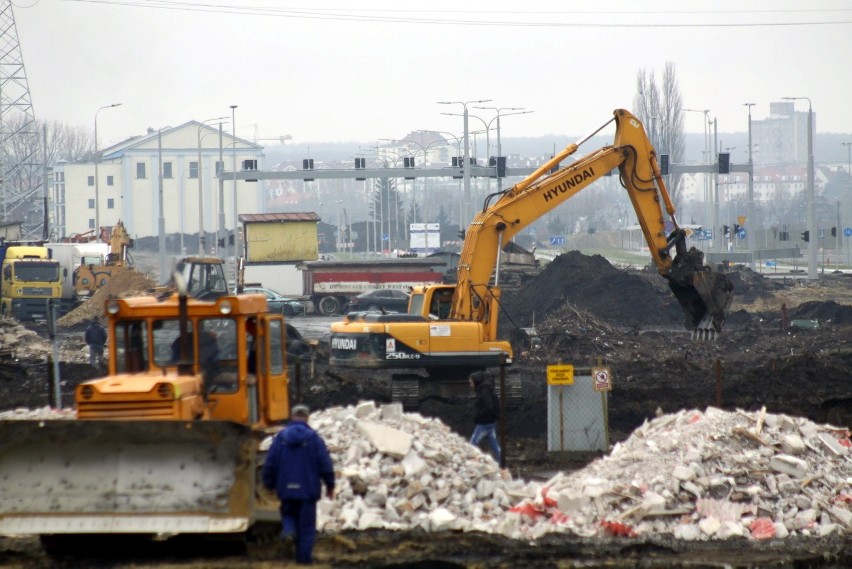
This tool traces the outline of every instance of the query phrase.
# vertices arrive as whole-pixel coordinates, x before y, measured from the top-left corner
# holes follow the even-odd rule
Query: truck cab
[[[58,301],[62,296],[60,266],[56,260],[51,259],[48,248],[40,244],[20,243],[5,243],[0,246],[0,255],[2,255],[2,274],[0,283],[0,312],[4,317],[11,316],[22,321],[27,320],[48,319],[50,300]]]

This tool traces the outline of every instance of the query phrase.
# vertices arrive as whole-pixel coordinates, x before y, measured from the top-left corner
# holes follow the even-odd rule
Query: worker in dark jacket
[[[85,341],[89,348],[89,364],[95,367],[99,366],[103,359],[104,348],[107,341],[107,333],[105,329],[101,324],[98,318],[93,318],[90,323],[85,332]]]
[[[282,540],[295,540],[297,563],[312,564],[312,553],[316,531],[316,504],[321,496],[321,482],[325,484],[327,498],[332,499],[334,494],[335,478],[332,462],[324,441],[308,424],[309,410],[305,405],[297,405],[292,409],[290,424],[275,436],[264,464],[262,474],[264,487],[275,490],[280,500],[280,511],[282,519]]]
[[[469,376],[471,388],[475,391],[474,412],[475,428],[469,443],[477,447],[483,439],[487,440],[497,463],[502,465],[501,458],[501,450],[496,437],[496,422],[499,417],[499,403],[495,391],[494,381],[483,372],[477,371]]]

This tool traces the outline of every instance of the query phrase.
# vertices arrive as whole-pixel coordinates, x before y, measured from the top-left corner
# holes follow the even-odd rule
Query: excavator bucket
[[[53,534],[142,534],[165,536],[183,533],[199,534],[245,532],[252,522],[251,508],[255,474],[256,444],[249,427],[227,422],[56,420],[12,420],[0,422],[0,534],[12,535]]]
[[[714,271],[703,263],[703,253],[692,247],[689,251],[679,252],[674,259],[669,277],[669,286],[685,313],[687,329],[692,330],[693,338],[701,340],[714,339],[716,334],[721,331],[733,294],[733,284],[726,275]]]

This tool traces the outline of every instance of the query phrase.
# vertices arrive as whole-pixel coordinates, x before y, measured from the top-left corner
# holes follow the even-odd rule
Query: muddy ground
[[[546,452],[546,365],[569,362],[580,368],[602,363],[613,370],[613,389],[608,402],[611,443],[621,440],[648,418],[658,413],[715,405],[727,409],[765,409],[852,428],[852,276],[823,275],[819,283],[810,283],[794,277],[771,279],[743,268],[726,270],[735,285],[736,294],[724,332],[713,342],[695,342],[684,328],[682,314],[662,278],[651,271],[625,271],[614,268],[601,257],[569,253],[559,257],[538,275],[526,276],[522,289],[505,297],[501,331],[517,345],[517,359],[506,373],[523,384],[523,400],[510,408],[504,420],[506,465],[515,476],[544,478],[556,471],[580,468],[596,455],[565,455]],[[761,543],[741,541],[690,544],[637,539],[584,540],[561,537],[530,543],[508,543],[493,536],[364,533],[324,537],[317,546],[317,559],[335,567],[571,567],[604,565],[612,567],[852,567],[852,539],[848,534],[825,540],[782,540]],[[365,400],[390,401],[388,376],[327,369],[320,343],[314,360],[299,363],[298,396],[315,409]],[[47,362],[24,358],[17,360],[0,359],[0,409],[48,405]],[[127,566],[127,559],[101,559],[108,566],[265,567],[275,552],[273,548],[261,548],[249,556],[197,557],[195,551],[186,559],[170,556]],[[62,360],[63,400],[69,405],[74,384],[97,374],[86,364],[79,329],[66,331],[67,352],[75,355]],[[421,414],[438,417],[458,432],[468,436],[473,426],[466,398],[433,398],[421,402]],[[0,557],[6,566],[52,566],[34,541],[0,541]],[[534,327],[537,335],[533,338],[521,330]]]

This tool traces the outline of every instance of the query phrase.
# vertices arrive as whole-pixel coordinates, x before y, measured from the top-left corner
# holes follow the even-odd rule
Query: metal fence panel
[[[609,446],[607,418],[607,392],[599,392],[595,390],[592,375],[575,375],[573,385],[548,385],[547,401],[548,425],[548,451],[607,451]]]

